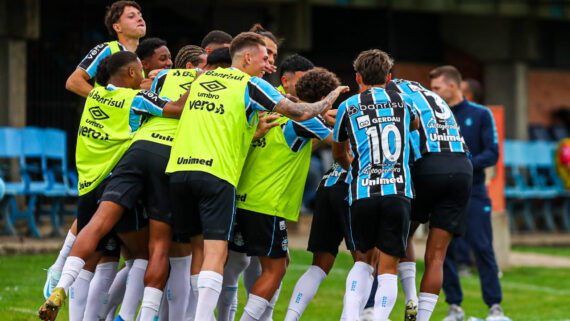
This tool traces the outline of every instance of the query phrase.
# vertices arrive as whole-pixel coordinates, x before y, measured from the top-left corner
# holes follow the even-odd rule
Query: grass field
[[[504,272],[501,280],[503,291],[503,306],[508,316],[515,321],[536,320],[570,320],[570,269],[532,268],[513,268]],[[0,313],[2,320],[17,321],[38,320],[35,313],[43,301],[42,290],[45,279],[45,272],[41,269],[47,267],[55,260],[56,254],[45,255],[0,257]],[[304,314],[302,320],[338,320],[342,309],[342,300],[346,275],[351,266],[351,259],[346,253],[340,253],[337,262],[330,275],[322,284],[317,295]],[[275,310],[274,320],[283,320],[289,299],[295,283],[310,263],[311,255],[302,251],[291,251],[292,258],[290,268],[284,280],[284,287]],[[481,299],[479,279],[474,276],[462,278],[465,298],[463,306],[467,316],[485,317],[488,309]],[[391,320],[402,320],[404,299],[400,288],[398,301],[391,316]],[[441,320],[445,315],[447,307],[443,293],[431,320]],[[238,315],[241,315],[246,294],[241,289],[240,296],[240,305]],[[58,320],[67,320],[67,310],[65,307],[60,313]],[[418,274],[423,273],[423,262],[418,262]]]
[[[511,250],[516,252],[535,253],[559,256],[570,257],[570,247],[555,247],[535,246],[512,246]]]

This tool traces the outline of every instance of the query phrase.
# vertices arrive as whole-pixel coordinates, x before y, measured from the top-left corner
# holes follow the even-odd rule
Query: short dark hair
[[[143,60],[150,57],[154,54],[155,50],[163,46],[164,46],[168,45],[166,41],[159,38],[153,38],[147,38],[141,41],[138,46],[135,53],[136,53],[139,58],[139,59]]]
[[[313,103],[320,100],[320,99],[328,94],[340,85],[340,82],[337,76],[333,73],[324,68],[317,67],[309,71],[299,78],[299,79],[296,83],[295,88],[297,95],[300,99],[306,102]]]
[[[281,64],[280,69],[280,76],[283,76],[284,73],[288,72],[307,71],[315,68],[314,64],[308,59],[298,54],[294,54],[284,59]]]
[[[233,60],[236,53],[247,47],[261,45],[266,47],[266,43],[262,36],[256,33],[250,32],[242,32],[234,38],[231,42],[230,49],[229,47],[230,54]]]
[[[393,65],[393,61],[388,54],[381,50],[377,49],[370,49],[360,53],[353,64],[355,71],[362,77],[362,82],[366,85],[376,85],[385,84],[387,77],[391,70]]]
[[[211,66],[225,66],[229,67],[232,63],[232,60],[230,54],[229,48],[225,47],[221,47],[223,48],[218,48],[212,51],[207,57],[207,64]]]
[[[444,77],[446,81],[450,81],[454,82],[457,86],[459,89],[462,78],[461,73],[459,72],[457,68],[451,65],[445,65],[436,68],[431,71],[430,70],[429,77],[431,79],[438,78],[442,75]]]
[[[251,27],[249,31],[252,32],[259,34],[266,37],[270,39],[278,46],[280,46],[282,42],[282,39],[278,39],[273,33],[265,29],[261,24],[257,23]]]
[[[463,79],[467,84],[470,92],[471,92],[473,96],[474,102],[479,103],[483,102],[482,101],[482,90],[480,82],[475,79],[471,78],[467,78]]]
[[[231,35],[223,31],[219,30],[212,30],[204,37],[201,43],[201,47],[205,49],[207,47],[211,44],[227,44],[231,43],[233,39]]]
[[[118,22],[123,12],[125,7],[130,6],[142,11],[141,7],[138,3],[134,1],[121,0],[115,2],[110,6],[108,7],[105,16],[104,23],[106,27],[109,34],[113,37],[117,37],[115,30],[113,28],[113,24]]]
[[[121,51],[103,58],[98,64],[96,72],[95,79],[100,85],[106,86],[110,78],[115,74],[124,66],[130,63],[137,61],[138,58],[136,54],[129,51]]]
[[[193,45],[186,45],[179,50],[175,58],[174,68],[181,69],[186,68],[186,65],[189,61],[194,66],[198,65],[202,62],[201,55],[205,55],[206,51],[201,47]]]

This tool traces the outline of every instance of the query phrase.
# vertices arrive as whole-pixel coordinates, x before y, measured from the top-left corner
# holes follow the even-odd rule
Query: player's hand
[[[279,122],[274,122],[282,115],[275,113],[269,113],[263,112],[259,114],[259,122],[253,139],[254,141],[259,139],[265,136],[270,129],[274,127],[279,126]]]
[[[319,113],[327,112],[326,111],[330,110],[333,104],[338,98],[341,93],[345,93],[349,91],[351,89],[347,86],[338,86],[337,88],[332,91],[323,99],[326,103],[326,105],[324,109]]]
[[[154,81],[154,79],[158,74],[159,73],[163,70],[165,69],[155,69],[151,71],[150,71],[148,75],[146,76],[150,79],[153,79]]]
[[[150,90],[153,82],[154,81],[154,77],[153,79],[148,78],[144,78],[146,79],[143,79],[140,85],[140,87],[141,89]]]
[[[327,111],[322,115],[324,119],[329,126],[334,127],[336,123],[336,117],[338,110],[339,109],[335,109],[333,110],[329,110]]]
[[[300,99],[298,97],[285,93],[281,94],[288,99],[295,103],[298,103]]]
[[[264,68],[263,70],[266,74],[270,74],[276,71],[277,71],[277,67],[274,65],[270,65],[272,64],[267,63]]]

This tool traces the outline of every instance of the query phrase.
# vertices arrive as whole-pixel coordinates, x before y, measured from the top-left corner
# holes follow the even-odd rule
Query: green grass
[[[503,289],[503,306],[508,316],[516,321],[535,320],[564,320],[569,318],[568,311],[570,304],[570,270],[549,268],[513,268],[504,272],[501,281]],[[45,255],[0,257],[0,314],[3,320],[23,321],[36,320],[35,312],[43,302],[42,291],[46,273],[41,269],[49,266],[55,258],[55,254]],[[341,252],[329,277],[323,282],[315,298],[304,314],[302,320],[338,320],[342,310],[342,300],[346,275],[352,264],[350,256]],[[311,255],[303,251],[292,251],[290,268],[284,280],[284,286],[274,314],[274,320],[283,320],[291,293],[296,281],[306,269],[311,260]],[[481,298],[479,279],[475,276],[462,278],[465,299],[463,305],[468,316],[486,317],[487,309]],[[402,320],[404,299],[400,289],[397,303],[391,316],[391,320]],[[442,294],[431,320],[441,320],[444,316],[447,308]],[[240,289],[239,317],[243,308],[245,297],[244,291]],[[67,310],[63,308],[57,320],[67,320]],[[424,271],[423,262],[418,262],[418,275]]]
[[[513,246],[511,250],[516,252],[535,253],[542,254],[559,256],[570,257],[570,247],[557,247],[535,246]]]

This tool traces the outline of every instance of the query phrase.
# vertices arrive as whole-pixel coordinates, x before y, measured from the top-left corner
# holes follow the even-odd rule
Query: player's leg
[[[133,264],[134,259],[128,250],[125,246],[121,246],[120,250],[124,260],[124,265],[117,273],[111,285],[107,294],[105,295],[102,307],[99,312],[99,320],[103,320],[110,321],[114,320],[119,304],[123,301],[128,273]]]
[[[418,299],[416,285],[416,264],[415,251],[413,241],[413,236],[419,225],[420,222],[412,221],[408,238],[406,251],[407,257],[401,259],[398,268],[398,274],[401,286],[405,296],[405,320],[412,321],[416,319],[418,308]],[[412,205],[412,220],[415,205],[413,200]]]
[[[96,268],[94,276],[91,282],[84,315],[83,320],[86,321],[99,321],[99,311],[102,309],[105,298],[117,273],[119,260],[118,256],[116,257],[106,256],[100,260]]]
[[[43,291],[45,300],[51,295],[51,293],[56,286],[61,276],[61,274],[65,261],[68,256],[72,246],[76,238],[77,232],[77,219],[75,219],[70,228],[68,232],[63,245],[54,264],[47,270],[47,276]]]
[[[68,293],[69,295],[69,320],[72,321],[83,320],[85,310],[87,302],[90,284],[94,274],[97,263],[101,257],[101,252],[98,252],[87,259],[73,283],[69,287]]]
[[[247,294],[251,293],[251,289],[261,274],[262,272],[261,264],[258,257],[252,255],[250,262],[246,268],[243,273],[243,283]]]
[[[169,255],[170,267],[170,272],[166,288],[167,294],[167,302],[169,313],[169,319],[174,321],[177,317],[186,316],[190,299],[191,288],[190,277],[190,272],[192,259],[191,246],[189,239],[185,240],[175,237],[171,243]],[[161,310],[166,307],[161,306]]]
[[[378,288],[375,297],[375,302],[374,313],[376,321],[383,321],[388,319],[397,298],[398,287],[397,282],[398,264],[401,258],[406,257],[406,244],[409,231],[411,210],[411,204],[410,199],[398,196],[386,196],[372,199],[369,202],[370,209],[376,209],[376,214],[380,222],[376,231],[376,246],[380,252],[378,264]]]

